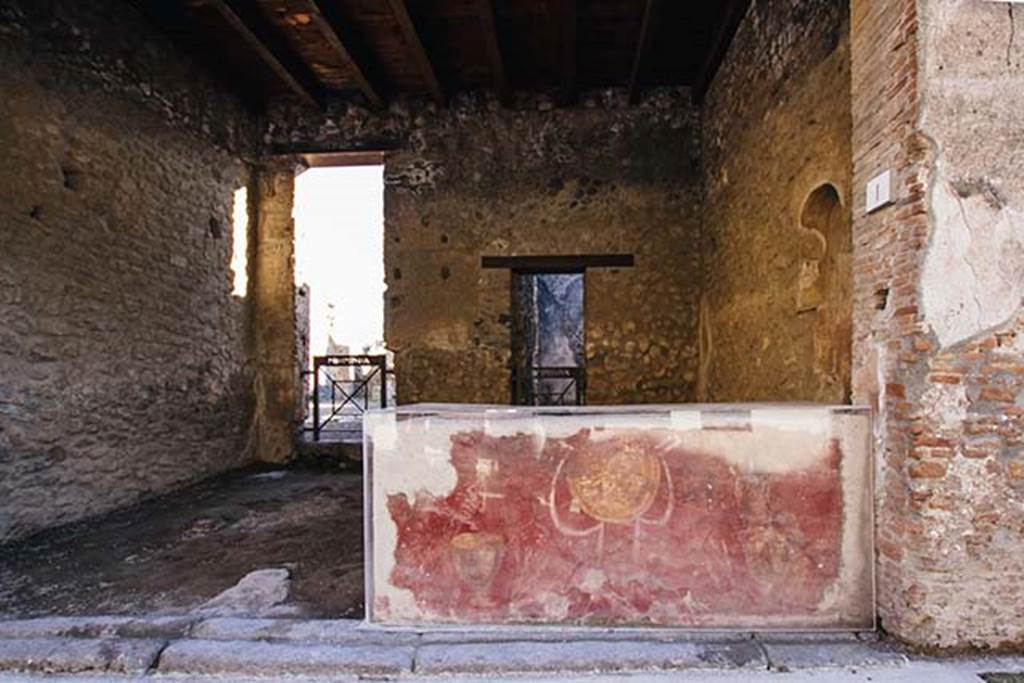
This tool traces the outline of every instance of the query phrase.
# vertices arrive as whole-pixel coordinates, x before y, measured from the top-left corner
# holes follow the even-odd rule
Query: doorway
[[[512,403],[518,405],[550,406],[555,405],[582,405],[585,401],[586,370],[585,363],[585,272],[552,273],[514,272],[512,278]]]
[[[630,268],[634,266],[633,254],[584,254],[580,255],[482,256],[481,267],[485,269],[508,269],[511,274],[511,317],[510,392],[512,405],[556,406],[561,405],[585,405],[587,384],[586,343],[586,271],[592,268]]]
[[[305,342],[299,358],[305,380],[303,434],[311,440],[360,444],[362,439],[362,416],[367,410],[394,404],[388,351],[383,340],[384,267],[383,262],[383,166],[379,163],[361,163],[357,165],[328,165],[312,167],[296,177],[294,201],[296,312],[300,343]]]

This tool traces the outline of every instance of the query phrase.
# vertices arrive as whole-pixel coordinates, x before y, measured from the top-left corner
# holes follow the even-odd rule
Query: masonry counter
[[[476,624],[548,624],[608,626],[670,626],[715,629],[864,629],[874,627],[872,476],[869,411],[858,407],[785,404],[539,408],[431,404],[369,412],[364,423],[367,621],[383,625]]]

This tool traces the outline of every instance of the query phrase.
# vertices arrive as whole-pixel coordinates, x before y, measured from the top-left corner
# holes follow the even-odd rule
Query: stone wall
[[[395,106],[378,116],[352,106],[339,106],[318,119],[290,109],[273,115],[265,139],[274,149],[314,145],[322,149],[390,148],[385,171],[386,342],[394,352],[399,402],[436,401],[507,403],[510,398],[511,300],[509,271],[481,269],[481,256],[633,253],[635,268],[588,270],[585,296],[589,403],[685,402],[694,398],[697,363],[696,334],[700,279],[699,229],[700,193],[698,119],[686,89],[653,92],[639,107],[627,106],[623,92],[605,91],[584,96],[577,108],[556,108],[543,96],[524,96],[507,110],[483,95],[459,96],[443,111],[428,105]]]
[[[803,0],[799,2],[754,2],[749,10],[706,97],[703,109],[702,158],[704,173],[704,297],[701,330],[702,352],[701,395],[706,401],[811,400],[839,403],[848,400],[850,379],[851,139],[848,4],[840,0]]]
[[[585,285],[587,396],[590,403],[636,403],[692,400],[697,359],[696,328],[699,291],[699,184],[696,116],[685,92],[664,92],[632,111],[613,100],[573,109],[492,112],[479,102],[469,102],[420,129],[417,148],[388,156],[385,179],[386,342],[395,353],[399,401],[508,402],[511,306],[509,271],[480,269],[482,255],[604,254],[626,253],[635,255],[635,268],[588,270]]]
[[[858,188],[885,168],[894,171],[895,205],[867,215],[862,198],[853,206],[858,247],[855,331],[855,392],[858,400],[873,402],[877,411],[876,436],[881,475],[878,501],[880,606],[885,627],[900,637],[925,647],[1019,647],[1024,640],[1024,514],[1024,407],[1024,352],[1021,304],[1024,218],[1024,176],[1017,153],[1024,145],[1019,113],[1024,102],[1024,41],[1020,29],[1022,11],[1010,3],[926,0],[880,3],[853,2],[853,52],[855,177]]]
[[[253,125],[229,95],[183,58],[123,2],[26,2],[5,2],[0,11],[0,144],[5,156],[0,177],[0,542],[50,526],[94,515],[245,461],[251,394],[244,301],[231,297],[230,260],[233,191],[249,181],[241,155],[251,145]]]

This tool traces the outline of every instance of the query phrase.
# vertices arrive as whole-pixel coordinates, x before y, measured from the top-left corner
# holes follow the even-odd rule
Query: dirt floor
[[[247,470],[211,479],[176,493],[97,519],[40,534],[23,542],[0,547],[0,616],[165,613],[180,613],[194,608],[235,584],[250,571],[268,568],[288,568],[292,574],[290,603],[301,615],[323,617],[361,617],[363,613],[362,480],[359,474]]]

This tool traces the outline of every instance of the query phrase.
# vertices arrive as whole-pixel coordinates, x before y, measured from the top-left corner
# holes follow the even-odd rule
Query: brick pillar
[[[855,402],[872,405],[875,412],[876,502],[876,532],[879,614],[883,627],[898,637],[913,638],[908,590],[907,534],[912,524],[906,462],[910,443],[910,407],[905,390],[908,358],[904,350],[917,325],[917,275],[919,268],[916,249],[927,233],[927,216],[923,201],[921,172],[912,143],[918,112],[916,31],[916,0],[851,0],[851,48],[854,178],[853,230],[854,246],[854,329],[853,390]],[[895,205],[867,215],[863,188],[871,177],[884,170],[891,170],[895,179]]]
[[[256,173],[254,198],[255,212],[253,282],[250,290],[253,297],[253,342],[256,370],[255,459],[266,462],[285,462],[291,458],[295,439],[297,407],[301,397],[295,303],[296,297],[294,282],[294,224],[292,214],[296,168],[292,162],[272,161],[261,166]]]
[[[854,399],[873,405],[876,411],[878,598],[881,623],[888,632],[919,647],[946,649],[1020,647],[1024,638],[1024,419],[1024,315],[1019,277],[999,274],[1024,271],[1024,258],[1014,237],[1024,225],[1023,173],[1012,159],[1024,84],[1024,43],[1017,40],[1013,5],[959,0],[852,0],[852,40],[855,284]],[[894,204],[867,214],[864,192],[868,180],[886,169],[893,173]]]

